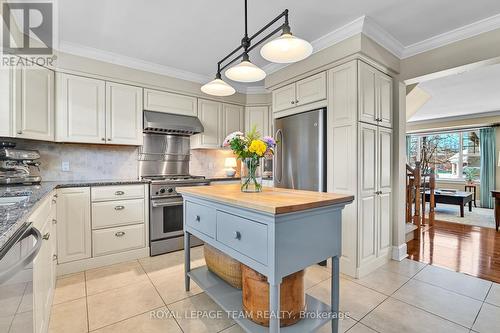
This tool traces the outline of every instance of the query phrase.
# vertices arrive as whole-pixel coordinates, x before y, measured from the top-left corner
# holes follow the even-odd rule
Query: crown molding
[[[452,121],[466,120],[473,119],[478,119],[490,117],[500,117],[500,110],[491,110],[493,111],[488,111],[477,113],[448,116],[442,117],[430,118],[414,120],[407,120],[407,124],[412,126],[416,125],[420,125]]]
[[[388,32],[377,24],[373,19],[368,16],[364,16],[362,31],[362,33],[369,37],[390,52],[398,58],[401,58],[405,50],[405,46]]]
[[[472,23],[450,31],[445,33],[440,34],[419,42],[406,46],[400,58],[403,59],[437,48],[465,39],[472,37],[500,28],[500,14],[498,14]]]
[[[263,86],[247,86],[245,90],[245,94],[266,94],[271,92],[268,90]]]

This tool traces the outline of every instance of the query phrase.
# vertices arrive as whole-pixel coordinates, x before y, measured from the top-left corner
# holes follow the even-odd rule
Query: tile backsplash
[[[209,178],[226,177],[224,163],[226,157],[233,157],[235,156],[231,151],[227,150],[195,149],[191,150],[190,171],[191,175],[201,175]],[[236,167],[236,176],[239,176],[240,169],[239,164],[240,163],[238,160],[238,167]]]
[[[45,142],[41,141],[18,139],[6,138],[0,140],[7,141],[12,141],[16,143],[16,148],[39,150],[41,157],[39,161],[41,164],[39,173],[44,181],[65,180],[93,180],[116,179],[138,179],[138,165],[137,161],[138,147],[128,146],[77,144]],[[69,162],[69,171],[62,171],[62,162]],[[38,172],[33,167],[34,173]]]

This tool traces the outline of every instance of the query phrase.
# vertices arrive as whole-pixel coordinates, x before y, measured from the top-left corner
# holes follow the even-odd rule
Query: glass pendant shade
[[[302,39],[296,37],[288,33],[284,33],[279,37],[265,44],[260,51],[262,57],[269,61],[277,63],[293,63],[304,59],[311,55],[313,50],[312,45],[308,42]]]
[[[236,92],[235,89],[221,79],[217,78],[212,81],[206,84],[201,87],[201,91],[207,94],[215,96],[228,96],[233,94]]]
[[[237,65],[230,68],[225,72],[225,76],[234,81],[243,82],[254,82],[262,80],[266,77],[266,73],[261,69],[249,61],[248,60],[244,60]]]

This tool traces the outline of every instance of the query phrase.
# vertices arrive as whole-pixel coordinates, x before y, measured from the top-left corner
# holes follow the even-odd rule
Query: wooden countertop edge
[[[276,215],[297,212],[304,211],[310,209],[320,208],[328,206],[351,203],[354,199],[354,195],[344,195],[332,193],[327,193],[333,195],[338,195],[338,198],[334,198],[322,199],[321,201],[311,202],[306,202],[298,204],[292,204],[284,206],[266,206],[256,203],[249,203],[234,199],[225,198],[218,196],[214,196],[196,191],[196,187],[181,187],[177,189],[178,193],[184,194],[202,199],[210,200],[224,204],[229,204],[238,207],[246,208],[255,210]],[[214,185],[217,186],[229,186],[227,185]],[[309,191],[296,191],[299,192],[311,192]],[[242,195],[246,195],[245,193],[241,193]]]

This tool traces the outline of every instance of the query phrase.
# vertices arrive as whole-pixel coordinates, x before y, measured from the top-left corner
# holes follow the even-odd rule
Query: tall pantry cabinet
[[[355,202],[345,208],[343,219],[343,236],[341,268],[344,273],[357,277],[362,276],[388,261],[391,255],[392,220],[392,78],[375,68],[360,60],[355,60],[329,70],[328,75],[328,129],[327,134],[328,146],[328,191],[343,193],[356,193]]]

